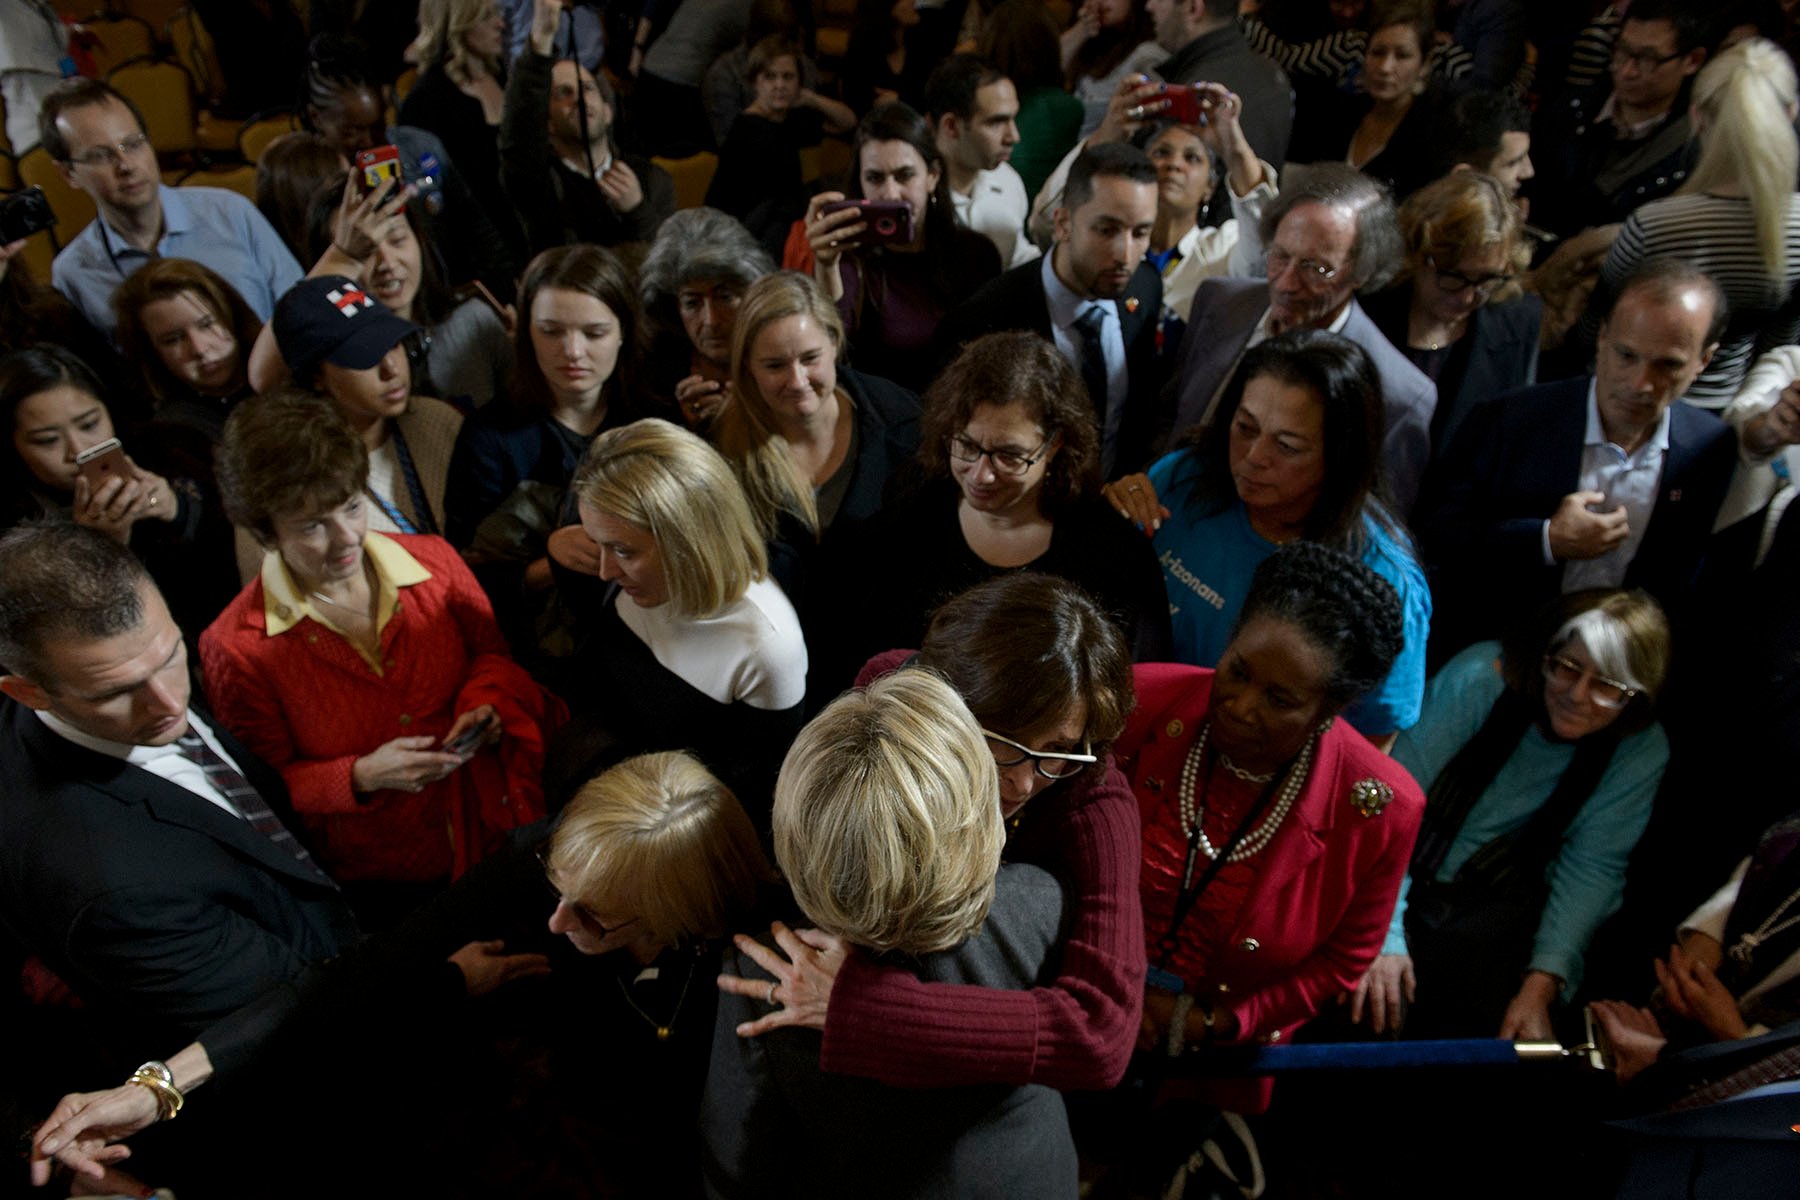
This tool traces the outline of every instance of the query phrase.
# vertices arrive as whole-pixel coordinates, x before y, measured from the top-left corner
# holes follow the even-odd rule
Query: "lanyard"
[[[396,424],[390,431],[390,438],[416,519],[410,519],[395,505],[375,491],[371,485],[364,489],[402,533],[411,534],[417,533],[438,534],[438,529],[412,457],[401,430]]]
[[[1176,935],[1207,888],[1266,809],[1285,780],[1287,771],[1279,770],[1274,773],[1244,817],[1198,878],[1192,879],[1198,856],[1204,810],[1196,803],[1194,828],[1189,834],[1185,868],[1183,873],[1184,887],[1178,898],[1170,922],[1159,943],[1158,969],[1164,971],[1177,946]],[[1204,780],[1210,781],[1210,769]]]

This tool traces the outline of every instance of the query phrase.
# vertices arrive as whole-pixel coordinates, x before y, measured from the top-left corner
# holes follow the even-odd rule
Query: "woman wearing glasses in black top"
[[[1086,589],[1119,626],[1134,661],[1159,661],[1170,655],[1169,617],[1154,554],[1145,540],[1118,538],[1115,515],[1099,494],[1098,438],[1090,401],[1078,374],[1046,339],[1026,332],[988,334],[970,343],[928,390],[921,424],[919,461],[927,482],[907,500],[889,504],[830,556],[826,571],[831,600],[813,627],[836,685],[843,685],[870,654],[898,646],[918,646],[930,613],[947,599],[1000,573],[1025,570],[1061,577]]]

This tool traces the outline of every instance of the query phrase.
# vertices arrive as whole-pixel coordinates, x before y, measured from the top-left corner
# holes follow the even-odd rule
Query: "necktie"
[[[1098,428],[1105,430],[1108,405],[1108,380],[1102,338],[1106,315],[1105,309],[1097,303],[1089,305],[1073,322],[1072,327],[1080,337],[1082,351],[1081,376],[1093,404]]]
[[[260,833],[291,854],[301,863],[318,871],[309,853],[285,827],[256,790],[232,765],[216,754],[192,728],[175,742],[178,753],[201,767],[208,783]]]

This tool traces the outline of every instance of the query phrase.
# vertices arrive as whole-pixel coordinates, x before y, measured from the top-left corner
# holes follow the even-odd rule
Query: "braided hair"
[[[312,109],[325,109],[337,104],[342,93],[365,87],[379,98],[381,91],[372,78],[365,49],[356,39],[334,34],[318,34],[308,44],[305,65],[300,78],[296,109],[305,124]]]
[[[1330,657],[1334,667],[1325,689],[1330,702],[1340,709],[1380,684],[1387,676],[1403,644],[1402,608],[1397,592],[1389,582],[1353,556],[1316,542],[1296,541],[1280,547],[1255,570],[1248,595],[1233,630],[1234,639],[1253,619],[1270,617],[1298,628],[1315,648]]]

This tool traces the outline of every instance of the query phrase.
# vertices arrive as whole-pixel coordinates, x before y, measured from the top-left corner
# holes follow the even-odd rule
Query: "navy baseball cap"
[[[279,299],[271,323],[279,351],[296,381],[309,384],[319,365],[327,362],[346,369],[363,370],[375,367],[394,346],[417,329],[415,325],[395,315],[360,284],[346,277],[333,275],[303,279]]]

